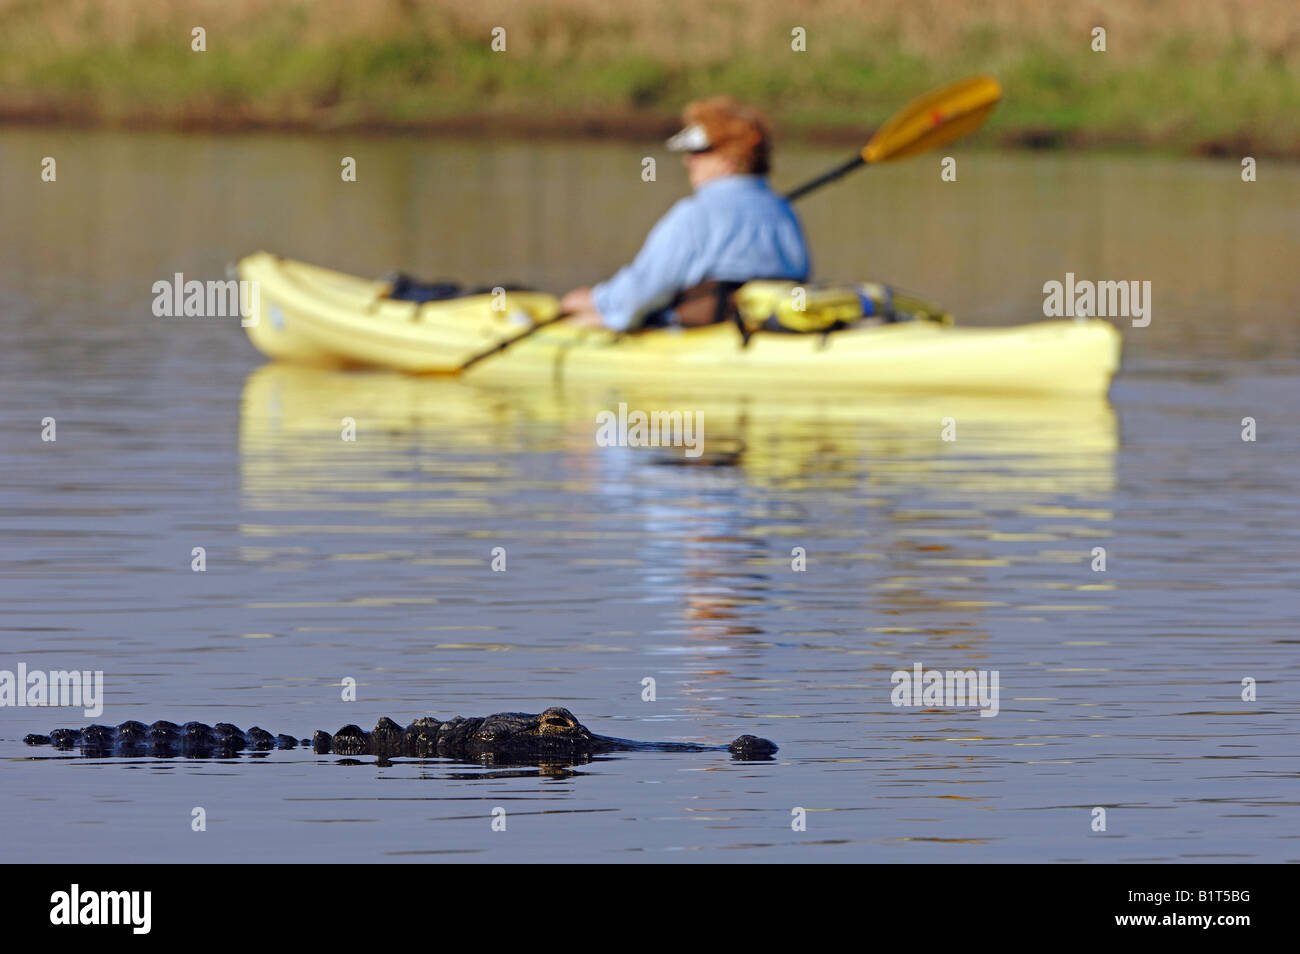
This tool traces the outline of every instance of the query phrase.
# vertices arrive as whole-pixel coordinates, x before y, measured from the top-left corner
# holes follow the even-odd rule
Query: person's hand
[[[561,313],[567,315],[565,319],[571,326],[581,328],[604,328],[603,318],[593,300],[590,287],[580,287],[565,294],[560,301]]]
[[[595,311],[596,309],[592,299],[590,287],[585,286],[568,291],[560,300],[561,313],[577,314]]]

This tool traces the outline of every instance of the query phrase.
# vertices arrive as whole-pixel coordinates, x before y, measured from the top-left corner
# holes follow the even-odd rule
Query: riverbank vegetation
[[[1300,155],[1300,6],[1281,0],[1135,0],[1071,3],[1042,0],[824,0],[799,4],[769,0],[659,0],[647,4],[583,0],[0,0],[0,120],[186,128],[363,128],[651,134],[670,126],[684,100],[724,90],[764,106],[784,132],[814,139],[855,139],[905,101],[928,88],[970,73],[992,73],[1006,92],[983,140],[1040,146],[1141,145],[1185,151]],[[192,51],[192,30],[204,30],[205,52]],[[495,28],[504,28],[504,52],[491,49]],[[1096,27],[1106,30],[1106,51],[1094,51]],[[792,50],[795,28],[804,30],[805,51]]]

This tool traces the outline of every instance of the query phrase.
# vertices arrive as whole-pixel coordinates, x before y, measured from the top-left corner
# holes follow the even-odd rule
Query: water
[[[298,750],[219,761],[93,760],[22,746],[23,734],[89,722],[77,709],[0,709],[0,841],[6,861],[148,860],[1297,861],[1295,441],[1298,169],[1272,166],[1256,185],[1239,183],[1234,165],[1115,157],[962,156],[958,183],[941,184],[929,158],[868,172],[805,207],[820,275],[889,278],[944,302],[973,324],[1032,320],[1046,280],[1065,276],[1152,279],[1156,314],[1149,329],[1126,329],[1125,367],[1106,403],[947,398],[724,398],[623,391],[494,391],[447,381],[264,366],[229,319],[163,321],[149,314],[155,280],[220,276],[225,262],[260,247],[370,275],[396,268],[475,281],[520,280],[561,290],[611,271],[681,187],[679,172],[661,163],[659,184],[641,183],[637,147],[233,137],[209,138],[4,131],[0,136],[3,481],[0,485],[0,668],[103,669],[108,686],[103,722],[202,719],[302,734],[354,723],[565,705],[596,732],[640,739],[725,742],[748,731],[782,746],[776,761],[738,764],[717,753],[621,753],[567,769],[495,769],[444,762],[347,765]],[[713,466],[688,466],[661,450],[596,448],[592,414],[621,400],[702,408]],[[919,662],[928,668],[998,670],[1001,713],[892,707],[890,674]],[[783,183],[817,171],[837,155],[805,151],[785,157]],[[340,156],[358,156],[359,183],[337,181]],[[58,184],[37,182],[42,155],[58,157]],[[341,417],[358,419],[357,443],[339,441]],[[942,417],[958,420],[958,441],[939,440]],[[1257,419],[1258,441],[1241,441],[1242,417]],[[45,416],[57,418],[57,442],[39,440]],[[807,809],[807,831],[791,831],[792,808]],[[506,573],[489,568],[495,546],[507,550]],[[1258,701],[1241,700],[1243,678],[1257,679]],[[357,702],[340,701],[345,677],[356,679]],[[1106,831],[1091,831],[1094,807],[1107,808]],[[641,701],[643,678],[656,680],[657,702]],[[190,830],[195,807],[206,809],[207,832]],[[495,807],[507,810],[507,831],[490,830]],[[1106,548],[1106,572],[1092,571],[1094,547]],[[806,572],[791,570],[793,548],[806,551]],[[189,570],[201,545],[207,572]]]

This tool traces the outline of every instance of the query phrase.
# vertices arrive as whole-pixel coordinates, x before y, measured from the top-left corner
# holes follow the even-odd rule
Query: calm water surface
[[[675,166],[643,184],[638,147],[0,132],[3,479],[0,483],[0,668],[103,669],[108,686],[103,722],[204,719],[306,735],[318,727],[566,705],[596,732],[641,739],[725,742],[748,731],[782,746],[775,762],[737,764],[718,754],[620,753],[568,769],[495,769],[440,761],[348,764],[296,750],[222,761],[94,760],[22,746],[23,734],[86,723],[79,710],[0,708],[0,842],[5,860],[352,861],[404,860],[1101,861],[1300,861],[1295,479],[1300,169],[1271,166],[1247,186],[1231,164],[1114,157],[962,156],[958,183],[941,184],[931,159],[870,171],[803,208],[821,277],[883,277],[936,298],[973,323],[1017,323],[1040,315],[1042,282],[1064,276],[1151,279],[1156,293],[1152,326],[1126,330],[1125,367],[1107,402],[755,395],[726,398],[627,390],[489,390],[453,382],[264,365],[231,320],[158,320],[149,312],[154,280],[221,277],[225,262],[260,247],[369,275],[396,268],[471,281],[523,281],[558,290],[608,274],[684,187]],[[657,450],[596,448],[593,413],[618,403],[704,411],[705,466]],[[918,662],[935,669],[998,669],[1001,714],[892,707],[890,674]],[[785,155],[778,185],[819,170],[835,153]],[[360,182],[338,181],[341,156],[357,156]],[[58,157],[58,183],[37,181],[43,155]],[[357,442],[339,441],[342,417],[358,420]],[[940,441],[940,420],[955,417],[959,440]],[[45,416],[57,418],[57,443],[39,440]],[[1242,417],[1257,419],[1258,441],[1241,441]],[[208,832],[190,831],[193,808],[207,810]],[[1107,831],[1091,831],[1093,807],[1107,807]],[[792,808],[807,809],[807,832],[791,831]],[[507,548],[507,572],[489,568],[495,546]],[[206,548],[207,572],[189,570],[195,546]],[[343,678],[357,680],[357,702],[340,701]],[[507,832],[490,830],[495,807],[507,809]],[[657,702],[641,701],[643,678],[656,679]],[[1257,680],[1258,700],[1241,700],[1243,678]],[[807,571],[791,571],[793,548],[807,551]],[[1107,571],[1091,570],[1094,547],[1106,548]]]

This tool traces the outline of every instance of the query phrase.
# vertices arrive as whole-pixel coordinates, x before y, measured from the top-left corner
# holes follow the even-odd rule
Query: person
[[[770,171],[770,131],[763,114],[725,95],[690,103],[684,111],[685,128],[666,142],[668,150],[682,152],[694,194],[678,201],[652,229],[635,259],[601,284],[572,290],[561,298],[561,310],[572,314],[568,320],[580,326],[632,331],[646,324],[702,323],[697,317],[683,323],[691,290],[708,288],[707,283],[739,283],[756,278],[804,281],[810,276],[810,258],[800,222],[787,201],[769,189],[765,177]]]

